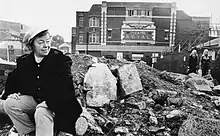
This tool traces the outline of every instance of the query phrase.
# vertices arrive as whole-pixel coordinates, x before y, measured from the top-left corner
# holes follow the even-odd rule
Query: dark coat
[[[206,56],[202,56],[201,59],[201,68],[204,69],[210,69],[211,57],[210,56],[204,57]]]
[[[54,124],[55,122],[55,129],[74,134],[75,123],[82,111],[81,107],[75,96],[74,88],[72,78],[71,69],[72,61],[70,57],[63,55],[63,53],[55,49],[51,49],[49,54],[38,64],[35,61],[33,52],[28,55],[23,55],[17,59],[17,67],[9,76],[6,82],[6,86],[5,87],[6,91],[6,95],[16,92],[20,92],[21,94],[33,96],[36,100],[39,99],[46,101],[48,108],[55,113]]]
[[[188,63],[189,69],[188,73],[193,73],[191,72],[196,73],[197,69],[198,71],[199,65],[199,61],[197,55],[196,57],[190,56],[189,57],[189,62]]]
[[[211,58],[210,56],[204,57],[206,56],[202,56],[201,59],[201,64],[202,74],[203,76],[207,75],[210,68]]]

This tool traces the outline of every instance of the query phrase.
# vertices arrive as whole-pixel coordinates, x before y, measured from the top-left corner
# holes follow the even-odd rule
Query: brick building
[[[103,56],[111,58],[124,58],[128,60],[134,60],[141,59],[146,61],[150,63],[152,62],[156,62],[158,57],[159,59],[162,53],[170,49],[170,47],[174,47],[178,41],[176,39],[177,35],[177,10],[176,3],[136,2],[109,2],[103,1],[102,4],[93,4],[88,12],[82,11],[76,11],[76,27],[72,27],[72,40],[74,47],[72,48],[81,53],[87,52],[92,55],[97,56]],[[180,27],[178,33],[182,33],[183,30]]]
[[[175,44],[174,50],[175,52],[175,48],[177,51],[180,46],[179,52],[180,51],[186,50],[191,50],[191,48],[196,46],[197,45],[209,41],[207,40],[211,40],[211,38],[209,35],[210,21],[210,17],[199,17],[191,16],[187,15],[184,11],[180,10],[177,10],[176,22],[176,42],[175,40],[176,46]]]

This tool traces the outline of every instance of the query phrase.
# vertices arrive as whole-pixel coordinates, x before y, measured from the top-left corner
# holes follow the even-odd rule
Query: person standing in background
[[[208,75],[210,72],[210,65],[211,59],[209,55],[208,56],[208,51],[206,48],[203,52],[203,53],[200,60],[200,64],[202,72],[202,76]]]
[[[188,75],[190,73],[197,73],[197,71],[199,67],[199,63],[197,51],[195,49],[193,50],[192,51],[189,56],[188,67],[187,71]]]

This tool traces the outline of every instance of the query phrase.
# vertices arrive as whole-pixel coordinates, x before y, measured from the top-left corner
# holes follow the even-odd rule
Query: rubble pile
[[[164,71],[160,71],[150,67],[143,62],[130,62],[122,60],[121,61],[113,59],[98,58],[98,62],[106,64],[117,79],[117,99],[110,101],[102,106],[99,105],[91,107],[89,105],[86,101],[86,94],[85,90],[90,90],[85,86],[84,79],[89,67],[92,63],[92,56],[80,56],[71,56],[74,62],[73,64],[72,71],[74,76],[76,90],[78,90],[78,97],[82,102],[85,109],[91,116],[87,118],[89,127],[84,135],[124,135],[128,136],[139,135],[173,136],[178,135],[191,135],[187,133],[189,130],[185,132],[182,130],[189,129],[195,129],[195,132],[199,131],[194,128],[184,128],[184,124],[193,125],[186,122],[194,117],[204,120],[216,119],[217,122],[219,118],[219,113],[218,106],[220,106],[220,102],[216,93],[214,95],[214,84],[210,81],[199,81],[202,80],[206,80],[201,77],[193,78],[198,75],[190,75],[188,76]],[[129,94],[123,93],[121,95],[122,84],[119,72],[121,67],[125,65],[130,65],[134,63],[140,77],[142,88],[141,90],[136,90]],[[213,129],[210,127],[202,130],[210,129]],[[202,131],[201,134],[197,133],[197,135],[203,135]],[[190,84],[192,78],[194,82]],[[76,71],[77,65],[79,69]],[[197,81],[199,85],[196,85]],[[106,126],[107,123],[110,126]],[[201,123],[202,121],[197,123]]]
[[[73,62],[71,69],[73,77],[76,97],[80,102],[83,108],[82,117],[86,118],[87,123],[76,123],[81,125],[76,127],[79,135],[90,136],[159,136],[185,136],[220,135],[220,116],[219,112],[220,104],[220,86],[216,85],[211,81],[201,77],[195,74],[183,75],[175,73],[157,70],[149,66],[144,62],[131,62],[124,60],[97,58],[97,62],[93,61],[93,56],[79,54],[81,55],[71,55]]]

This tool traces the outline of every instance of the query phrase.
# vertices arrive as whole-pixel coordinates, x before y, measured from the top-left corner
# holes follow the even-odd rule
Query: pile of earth
[[[213,135],[218,135],[219,133],[214,131],[219,131],[220,127],[218,123],[220,116],[217,101],[218,97],[217,93],[213,93],[197,90],[186,85],[186,80],[192,77],[188,76],[164,71],[160,71],[149,66],[144,62],[129,62],[125,60],[98,58],[98,62],[106,64],[114,76],[118,79],[117,69],[125,65],[135,64],[139,75],[143,90],[138,90],[128,95],[120,96],[115,100],[112,100],[101,107],[91,107],[87,106],[85,93],[84,78],[93,62],[93,56],[79,54],[81,55],[70,55],[73,61],[71,69],[73,77],[76,97],[79,99],[85,111],[88,115],[88,127],[86,131],[83,135],[86,136],[96,136],[100,135],[113,136],[115,135],[120,136],[183,136],[187,135],[190,136],[199,136],[206,133],[206,129]],[[219,129],[212,127],[199,129],[194,127],[194,123],[198,126],[206,124],[210,124],[211,120]],[[0,135],[10,129],[11,125],[4,122],[0,126]],[[188,134],[192,129],[193,134]],[[120,91],[119,85],[117,89],[117,91]],[[212,134],[210,130],[214,130]]]

